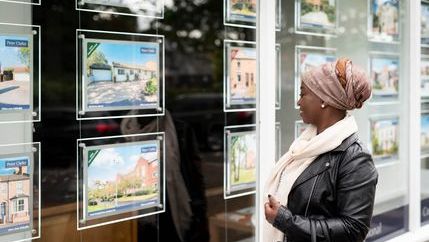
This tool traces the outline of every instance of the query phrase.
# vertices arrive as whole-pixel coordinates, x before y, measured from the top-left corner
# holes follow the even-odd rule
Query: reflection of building
[[[127,193],[133,193],[140,190],[150,188],[158,188],[158,176],[159,178],[158,169],[159,165],[157,159],[151,161],[147,160],[142,157],[140,157],[131,171],[124,175],[118,174],[116,178],[116,182],[119,183],[122,181],[133,181],[137,180],[136,184],[139,184],[135,187],[127,190]]]
[[[0,224],[3,225],[16,223],[23,222],[28,222],[30,218],[29,209],[30,180],[29,176],[23,172],[22,167],[17,174],[8,175],[4,175],[0,176]]]
[[[256,68],[256,59],[252,56],[246,56],[244,51],[238,48],[232,48],[231,51],[230,74],[230,84],[232,93],[238,93],[242,94],[238,96],[253,97],[255,93],[254,93],[256,86],[256,74],[255,76]]]
[[[131,65],[114,62],[113,61],[112,65],[96,63],[97,64],[92,64],[89,68],[89,75],[90,81],[96,82],[100,81],[104,81],[108,82],[111,81],[116,82],[131,81],[135,81],[148,80],[152,78],[156,77],[156,63],[150,62],[146,63],[146,65]]]
[[[391,125],[382,125],[381,127],[377,125],[375,127],[375,131],[374,129],[375,134],[378,139],[378,146],[381,150],[386,151],[390,150],[396,146],[397,146],[396,141],[397,143],[397,126],[393,124]]]

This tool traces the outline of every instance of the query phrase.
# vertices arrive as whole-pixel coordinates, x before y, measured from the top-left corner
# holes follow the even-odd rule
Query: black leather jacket
[[[285,233],[285,241],[290,242],[309,241],[356,242],[364,240],[368,232],[373,210],[375,193],[378,175],[371,156],[358,139],[355,133],[342,142],[340,146],[333,150],[321,155],[307,167],[294,183],[288,197],[288,207],[281,206],[274,221],[273,226]]]

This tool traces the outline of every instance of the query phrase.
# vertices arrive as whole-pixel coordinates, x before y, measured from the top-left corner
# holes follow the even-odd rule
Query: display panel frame
[[[294,130],[294,135],[295,139],[297,139],[307,127],[308,125],[303,122],[303,120],[297,120],[295,121]]]
[[[150,133],[90,138],[77,139],[77,192],[77,230],[84,230],[129,220],[153,215],[165,212],[166,197],[165,168],[165,132]],[[127,148],[146,145],[157,145],[157,151],[158,173],[155,177],[158,182],[154,185],[157,189],[157,204],[151,204],[151,206],[140,206],[135,202],[134,207],[120,211],[115,211],[122,208],[116,205],[111,211],[107,210],[104,214],[97,214],[93,217],[89,218],[89,213],[88,208],[89,204],[88,170],[88,164],[84,153],[96,150],[114,151],[115,148]],[[117,204],[118,195],[116,194],[115,204]],[[145,168],[146,171],[152,171],[148,168]],[[126,178],[128,173],[122,175]],[[134,168],[137,167],[138,159]]]
[[[164,10],[165,0],[155,0],[157,5],[155,8],[156,9],[148,14],[138,13],[133,13],[130,11],[130,7],[112,5],[100,3],[95,3],[97,0],[75,0],[75,10],[82,11],[97,13],[103,13],[120,15],[140,17],[159,19],[164,19]],[[96,7],[101,8],[116,7],[120,10],[116,11],[97,10]],[[145,9],[139,9],[140,12]],[[135,6],[133,3],[131,6]]]
[[[374,115],[371,115],[368,120],[369,124],[368,135],[368,149],[374,161],[376,167],[378,168],[398,163],[400,160],[400,122],[400,116],[397,114],[378,114]],[[374,154],[372,133],[373,135],[373,123],[377,122],[386,121],[392,121],[395,120],[397,125],[396,130],[396,144],[397,148],[396,152],[392,154],[388,154],[376,155]]]
[[[244,184],[239,184],[234,188],[230,180],[230,162],[229,158],[231,150],[230,145],[230,141],[232,136],[247,135],[255,135],[255,139],[256,137],[256,125],[246,125],[226,126],[224,129],[224,199],[230,199],[250,195],[256,193],[256,151],[256,139],[255,141],[255,149],[254,166],[253,168],[255,172],[255,182],[248,182]]]
[[[30,143],[24,143],[0,145],[0,159],[6,164],[2,164],[2,170],[7,169],[15,169],[15,173],[11,176],[23,176],[17,181],[18,177],[8,179],[8,183],[15,182],[15,189],[9,189],[16,192],[15,196],[16,203],[12,206],[19,206],[23,211],[27,210],[28,215],[24,215],[24,217],[28,216],[28,225],[24,225],[29,227],[18,229],[18,227],[11,228],[11,231],[8,231],[3,234],[0,234],[0,240],[5,240],[11,242],[29,241],[35,239],[39,239],[41,235],[41,174],[41,146],[40,142],[34,142]],[[28,175],[28,185],[22,182],[26,180]],[[23,164],[24,160],[27,164],[25,169]],[[27,189],[28,195],[24,195]],[[10,214],[11,209],[7,209]],[[18,223],[22,223],[24,221],[18,221]],[[7,164],[8,162],[12,162],[12,164]],[[21,190],[22,194],[17,191]],[[19,174],[21,171],[22,175]]]
[[[275,28],[278,32],[282,30],[283,26],[282,19],[283,21],[282,12],[282,5],[281,0],[276,0],[276,10],[275,8],[276,14],[276,19]]]
[[[306,46],[297,45],[295,48],[295,85],[294,83],[295,89],[294,93],[295,97],[295,101],[294,103],[295,109],[299,109],[297,103],[299,99],[300,88],[301,84],[301,74],[302,76],[301,69],[301,62],[300,55],[301,57],[301,52],[305,50],[308,52],[316,53],[320,55],[326,54],[325,55],[326,57],[332,57],[332,61],[335,61],[337,57],[336,58],[336,53],[337,49],[335,48],[324,47]],[[320,66],[320,63],[316,64]],[[330,53],[332,54],[329,56],[329,52]]]
[[[281,44],[277,43],[276,46],[276,89],[276,93],[275,102],[276,110],[280,110],[281,108],[281,104],[282,96],[281,98],[282,88],[281,90],[282,86],[282,57]]]
[[[15,3],[20,4],[35,5],[41,5],[41,0],[30,0],[31,2],[20,1],[18,0],[0,0],[0,2]]]
[[[368,58],[368,72],[370,77],[370,81],[372,89],[371,96],[368,103],[371,105],[383,105],[394,104],[398,103],[400,98],[401,92],[401,63],[399,54],[390,52],[370,52]],[[390,94],[389,93],[385,94],[375,94],[373,81],[372,77],[373,65],[373,59],[393,60],[397,61],[397,79],[398,77],[397,84],[396,93]]]
[[[76,120],[90,120],[110,118],[140,117],[161,116],[165,115],[165,71],[165,63],[164,36],[160,35],[154,35],[118,32],[80,29],[76,29],[76,34],[76,95]],[[85,72],[86,68],[85,57],[83,57],[86,53],[82,44],[89,43],[84,39],[95,40],[99,40],[104,43],[125,44],[129,43],[129,46],[136,48],[137,47],[145,49],[140,45],[148,45],[160,46],[156,50],[157,59],[156,66],[156,91],[157,105],[135,105],[137,104],[120,105],[117,107],[103,107],[99,109],[86,107],[86,94],[88,82]],[[122,65],[113,61],[111,65],[105,64],[105,66],[109,66],[110,70],[104,69],[111,72],[110,76],[112,84],[119,83],[113,80],[114,65]],[[121,74],[126,74],[127,77],[132,76],[131,71],[136,71],[130,69],[128,74],[123,70]],[[124,83],[131,87],[128,81],[122,81],[118,84]],[[146,61],[145,66],[149,65],[151,61]],[[144,99],[139,101],[144,104]],[[120,103],[126,100],[119,100]],[[143,82],[143,80],[138,80],[138,82]],[[150,80],[146,80],[146,85]],[[137,73],[142,76],[145,74]],[[145,69],[143,73],[147,72]],[[133,74],[136,76],[137,72]]]
[[[255,8],[255,16],[254,18],[250,16],[246,16],[242,17],[246,20],[240,19],[242,18],[236,17],[234,18],[232,13],[231,12],[231,1],[233,0],[224,0],[223,7],[223,15],[224,25],[226,26],[244,28],[256,29],[257,15],[257,5]],[[249,20],[245,19],[249,17]]]
[[[334,0],[335,2],[335,16],[334,27],[332,28],[328,28],[321,26],[318,27],[317,24],[312,23],[316,26],[301,26],[303,25],[301,19],[301,2],[304,0],[295,0],[295,22],[294,27],[295,33],[300,34],[308,35],[312,35],[328,37],[337,37],[337,33],[339,26],[339,0]]]
[[[281,124],[280,122],[276,122],[275,125],[275,134],[276,150],[275,154],[276,154],[275,159],[276,163],[281,157],[282,153],[281,147],[282,147],[281,135],[282,137],[281,128]]]
[[[398,30],[397,31],[398,33],[393,36],[387,35],[388,36],[383,36],[379,34],[373,32],[373,14],[372,16],[373,8],[373,1],[376,1],[374,0],[368,0],[367,3],[367,10],[368,8],[367,17],[367,34],[369,42],[388,43],[395,44],[399,44],[401,40],[400,37],[401,31],[402,31],[400,22],[401,14],[401,1],[397,0],[398,2],[398,21],[397,25]]]
[[[15,104],[11,104],[5,103],[4,111],[0,106],[0,123],[18,123],[41,122],[41,69],[40,65],[41,61],[40,55],[41,51],[41,45],[40,41],[41,31],[41,27],[37,25],[32,25],[5,23],[0,23],[0,37],[5,36],[5,46],[7,37],[11,37],[15,38],[14,45],[8,47],[23,48],[29,49],[18,53],[15,59],[20,59],[20,62],[28,61],[28,63],[19,63],[26,66],[19,66],[4,68],[3,69],[1,78],[5,79],[7,75],[14,79],[0,82],[5,85],[4,90],[0,95],[5,93],[13,98],[17,99]],[[4,71],[8,71],[13,70],[10,75],[4,73]],[[24,93],[26,97],[16,98]],[[20,47],[23,43],[27,46]],[[6,82],[13,81],[13,84]],[[16,80],[17,76],[21,80]],[[11,41],[7,43],[13,44]],[[27,102],[23,100],[28,99]],[[14,94],[9,93],[14,92]]]
[[[246,41],[228,40],[224,40],[224,85],[223,89],[224,93],[224,112],[250,111],[256,111],[256,89],[258,80],[256,66],[257,61],[256,52],[256,42]],[[250,100],[240,101],[232,101],[231,80],[230,71],[232,71],[230,57],[230,52],[231,48],[238,48],[254,51],[254,59],[255,69],[253,74],[254,92],[254,97],[248,98]],[[251,82],[252,84],[252,76],[250,76]]]

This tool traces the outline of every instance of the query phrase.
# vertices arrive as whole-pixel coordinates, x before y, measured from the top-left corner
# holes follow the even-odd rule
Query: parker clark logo
[[[8,47],[28,47],[28,41],[24,40],[20,40],[6,39],[5,42],[5,46]]]
[[[156,54],[156,48],[148,48],[142,47],[141,49],[140,47],[140,52],[143,54]]]
[[[5,163],[5,167],[8,168],[14,168],[24,166],[28,166],[28,160],[26,159],[23,159],[19,160],[8,161]]]

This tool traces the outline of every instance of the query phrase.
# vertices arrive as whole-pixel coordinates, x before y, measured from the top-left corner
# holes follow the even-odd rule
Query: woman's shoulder
[[[368,175],[372,175],[375,179],[378,175],[374,162],[370,153],[367,148],[359,138],[356,133],[350,137],[348,138],[349,140],[342,141],[347,143],[347,147],[342,151],[345,152],[341,154],[340,164],[339,168],[341,173],[342,170],[343,172],[360,171],[365,173]]]

